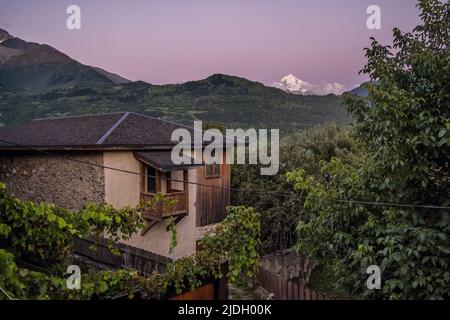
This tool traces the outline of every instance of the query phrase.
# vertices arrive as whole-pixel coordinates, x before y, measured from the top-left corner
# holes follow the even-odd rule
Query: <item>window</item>
[[[156,171],[153,167],[149,166],[146,167],[147,188],[147,192],[150,193],[156,193]]]
[[[208,178],[213,178],[220,177],[220,164],[206,164],[205,167],[205,177]]]

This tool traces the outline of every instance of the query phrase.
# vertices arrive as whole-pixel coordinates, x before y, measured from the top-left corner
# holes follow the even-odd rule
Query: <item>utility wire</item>
[[[147,175],[143,173],[97,164],[56,153],[42,150],[29,146],[0,139],[1,142],[11,145],[20,147],[43,154],[50,156],[62,158],[67,160],[100,168],[145,177],[158,178],[152,175]],[[447,207],[435,205],[411,204],[407,204],[391,202],[367,201],[343,199],[332,199],[331,201],[339,203],[358,204],[372,206],[397,207],[404,208],[416,208],[427,209],[446,210],[450,210],[450,207]],[[293,193],[285,193],[271,190],[263,191],[253,188],[243,189],[230,187],[228,188],[212,185],[208,185],[191,181],[187,181],[188,184],[212,188],[246,193],[250,192],[264,195],[271,194],[287,197],[291,197]],[[304,201],[308,199],[317,200],[321,198],[308,196],[307,198],[300,195],[296,195],[296,198],[292,200]],[[162,179],[168,181],[181,182],[185,182],[184,180],[164,177],[159,177]]]
[[[9,295],[5,289],[3,289],[0,285],[0,290],[4,293],[9,300],[15,300],[12,298],[13,297]]]

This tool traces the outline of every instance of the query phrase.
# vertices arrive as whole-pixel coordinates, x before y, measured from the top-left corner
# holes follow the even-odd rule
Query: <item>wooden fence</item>
[[[77,239],[75,245],[75,253],[93,262],[98,262],[105,268],[111,267],[120,268],[130,268],[135,269],[143,276],[149,275],[154,272],[163,273],[168,263],[172,262],[172,259],[141,249],[120,243],[115,244],[122,254],[118,255],[113,254],[109,249],[107,239]],[[221,279],[202,279],[202,285],[194,290],[187,290],[180,294],[173,293],[174,289],[161,299],[166,300],[228,300],[228,281],[225,277]],[[129,300],[128,294],[114,293],[104,298],[108,300]],[[226,275],[228,268],[228,263],[221,264],[221,272]],[[141,299],[139,290],[135,290],[134,299]],[[93,244],[97,250],[90,249]]]
[[[121,254],[117,255],[113,254],[108,246],[107,240],[102,238],[96,239],[84,238],[86,239],[77,239],[75,242],[75,253],[92,260],[108,266],[112,266],[118,268],[129,268],[136,269],[141,275],[148,275],[154,272],[163,273],[167,264],[173,261],[172,259],[138,248],[133,247],[122,243],[117,243],[116,245]],[[91,246],[93,246],[97,249],[92,250]]]
[[[258,280],[261,286],[269,292],[274,294],[274,299],[279,300],[329,300],[330,298],[324,294],[310,289],[305,286],[304,280],[300,280],[298,284],[283,278],[267,270],[260,268],[258,275]]]

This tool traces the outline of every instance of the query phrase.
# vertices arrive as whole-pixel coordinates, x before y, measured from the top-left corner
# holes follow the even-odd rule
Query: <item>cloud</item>
[[[325,84],[322,90],[323,90],[323,94],[327,95],[330,94],[340,95],[344,93],[346,91],[346,87],[342,84],[335,82],[333,83],[329,83]]]

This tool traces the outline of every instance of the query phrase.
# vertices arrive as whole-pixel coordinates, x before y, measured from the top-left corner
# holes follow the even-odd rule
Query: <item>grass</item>
[[[253,291],[252,285],[248,283],[247,279],[243,278],[244,277],[239,277],[236,282],[232,284],[230,282],[229,287],[229,299],[232,300],[252,300],[253,296]]]
[[[358,298],[353,296],[342,288],[337,288],[335,284],[336,284],[338,280],[334,271],[332,267],[328,266],[319,266],[314,269],[311,275],[308,287],[313,290],[327,294],[332,298],[339,300],[353,300]]]

